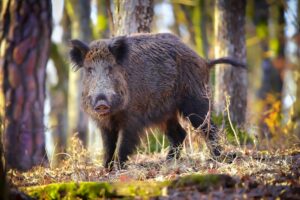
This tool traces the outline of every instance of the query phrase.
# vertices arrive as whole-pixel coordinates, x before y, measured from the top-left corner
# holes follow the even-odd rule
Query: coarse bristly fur
[[[121,36],[110,39],[93,41],[89,46],[77,40],[71,40],[70,58],[77,68],[84,68],[83,80],[82,105],[84,109],[97,124],[101,131],[104,148],[104,167],[111,167],[114,159],[115,150],[119,163],[123,166],[128,157],[135,149],[145,128],[152,126],[160,126],[164,131],[171,144],[167,159],[179,158],[180,149],[187,133],[178,122],[178,115],[186,117],[196,129],[200,127],[207,140],[207,144],[214,156],[219,156],[221,148],[218,144],[218,130],[206,117],[209,111],[209,100],[207,95],[208,91],[209,70],[211,66],[221,63],[244,66],[230,58],[224,58],[208,61],[200,57],[177,37],[167,33],[160,34],[137,34],[129,36]],[[104,104],[106,114],[101,114],[97,108],[102,109]]]

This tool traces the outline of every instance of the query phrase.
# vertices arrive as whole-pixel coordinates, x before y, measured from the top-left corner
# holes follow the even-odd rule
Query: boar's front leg
[[[114,153],[115,153],[117,141],[118,139],[118,130],[112,129],[114,130],[110,130],[107,128],[101,128],[101,132],[103,145],[104,155],[103,160],[103,164],[105,168],[111,169],[113,166]]]
[[[126,167],[125,166],[125,162],[128,160],[128,156],[132,154],[136,149],[136,147],[139,143],[140,142],[139,131],[130,129],[125,129],[120,133],[119,144],[118,158],[120,166],[122,168]]]
[[[182,144],[186,136],[186,132],[181,126],[178,121],[176,117],[173,118],[167,121],[167,126],[166,135],[170,143],[170,149],[167,156],[167,160],[175,158],[178,159],[180,156],[180,152],[182,148]]]

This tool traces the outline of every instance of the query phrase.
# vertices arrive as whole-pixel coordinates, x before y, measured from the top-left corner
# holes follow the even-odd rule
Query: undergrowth
[[[48,167],[38,166],[27,172],[23,172],[11,170],[7,173],[11,183],[16,186],[30,186],[61,182],[101,181],[118,182],[127,182],[132,180],[153,181],[158,181],[173,180],[181,176],[197,173],[198,174],[227,174],[231,176],[240,178],[244,177],[253,176],[258,180],[266,183],[276,179],[280,174],[288,174],[291,170],[293,159],[292,155],[296,154],[300,154],[300,147],[299,142],[294,142],[294,144],[285,149],[268,149],[268,151],[259,151],[257,147],[252,143],[241,143],[242,145],[238,147],[227,140],[223,129],[220,134],[224,136],[222,140],[225,152],[234,152],[237,156],[235,159],[228,163],[225,158],[223,161],[217,161],[212,158],[208,152],[203,138],[199,136],[198,130],[194,130],[189,124],[182,122],[188,134],[184,144],[181,158],[177,160],[169,161],[164,160],[168,150],[168,143],[165,137],[160,134],[157,130],[149,130],[142,142],[141,146],[136,153],[129,158],[126,169],[115,169],[112,171],[107,171],[102,165],[101,159],[102,157],[101,152],[91,152],[85,149],[79,139],[75,136],[72,137],[67,153],[61,153],[54,156],[56,159],[60,159],[58,166],[52,166],[50,162]]]

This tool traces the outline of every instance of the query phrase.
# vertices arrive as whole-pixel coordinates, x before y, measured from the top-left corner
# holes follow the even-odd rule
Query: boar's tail
[[[212,68],[214,65],[219,64],[230,64],[235,67],[240,67],[246,69],[246,65],[243,63],[237,61],[231,58],[224,57],[224,58],[215,59],[213,60],[209,60],[208,63],[209,68]]]

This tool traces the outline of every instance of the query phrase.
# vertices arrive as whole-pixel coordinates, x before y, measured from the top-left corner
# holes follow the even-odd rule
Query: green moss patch
[[[119,182],[114,183],[102,182],[84,182],[76,183],[72,182],[68,183],[58,183],[41,186],[25,187],[21,189],[30,196],[37,199],[43,199],[47,200],[54,199],[99,199],[104,197],[113,198],[124,198],[139,197],[146,198],[158,196],[166,196],[168,193],[168,189],[174,189],[191,186],[196,186],[199,190],[203,191],[212,188],[221,187],[219,186],[226,187],[235,183],[230,176],[224,175],[196,175],[196,174],[178,178],[180,179],[172,181],[155,182],[145,181]]]
[[[108,197],[115,196],[115,194],[112,189],[111,184],[107,183],[81,182],[83,183],[63,183],[51,184],[42,186],[38,186],[22,188],[22,190],[32,197],[38,199],[44,199],[48,200],[53,199],[77,199],[75,198],[84,199],[94,199],[98,197]]]
[[[190,175],[183,177],[180,178],[172,182],[169,187],[173,189],[185,187],[196,186],[199,191],[206,191],[210,189],[222,187],[232,187],[235,185],[236,181],[231,177],[227,175],[215,174],[211,174],[209,175]]]

